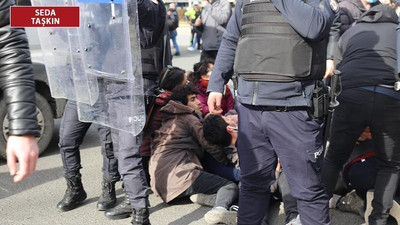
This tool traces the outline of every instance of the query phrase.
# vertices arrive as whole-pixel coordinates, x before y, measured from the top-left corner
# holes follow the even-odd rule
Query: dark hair
[[[201,77],[201,75],[203,75],[207,74],[207,69],[208,71],[209,64],[214,64],[214,59],[208,58],[204,60],[193,65],[193,70],[194,72],[187,78],[193,83],[197,83],[198,81]]]
[[[228,123],[223,119],[221,115],[217,114],[209,114],[204,121],[203,128],[204,138],[213,144],[225,147],[230,145],[232,140],[232,137],[225,128],[228,126]]]
[[[185,70],[182,69],[177,67],[172,67],[168,66],[170,67],[166,67],[161,73],[163,77],[165,76],[165,78],[162,78],[163,81],[161,85],[160,83],[160,88],[166,90],[171,91],[177,86],[181,84],[182,84],[183,81],[185,76]]]
[[[197,88],[191,84],[187,84],[185,85],[179,85],[175,87],[172,91],[172,94],[169,100],[179,101],[185,105],[187,105],[188,101],[188,100],[187,96],[193,94],[199,94],[199,92]]]

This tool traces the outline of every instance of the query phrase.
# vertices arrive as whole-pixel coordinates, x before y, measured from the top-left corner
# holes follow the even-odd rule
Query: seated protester
[[[225,164],[227,161],[226,157],[218,146],[211,145],[203,138],[203,126],[200,119],[201,108],[199,100],[196,98],[197,90],[193,85],[183,85],[175,88],[167,105],[161,108],[161,112],[166,114],[163,120],[161,128],[155,132],[155,137],[152,144],[152,148],[154,152],[150,160],[149,169],[151,177],[151,189],[166,203],[178,198],[200,193],[202,194],[190,199],[200,204],[210,205],[212,194],[216,194],[215,204],[213,209],[206,213],[204,217],[207,223],[214,224],[220,223],[229,224],[236,224],[236,220],[237,212],[227,210],[238,196],[238,186],[234,183],[224,178],[203,171],[200,161],[204,154],[204,150],[214,157],[220,163]]]
[[[201,161],[204,170],[210,173],[212,173],[220,176],[235,182],[239,182],[240,178],[239,163],[237,151],[235,145],[237,138],[237,115],[222,116],[220,115],[210,114],[205,117],[203,126],[204,138],[213,144],[223,147],[229,161],[228,165],[224,165],[218,162],[212,157],[206,153],[204,157]]]
[[[207,103],[208,99],[208,95],[207,90],[208,84],[214,64],[214,60],[210,59],[206,59],[206,60],[195,64],[193,67],[194,72],[188,76],[189,81],[193,83],[200,92],[197,96],[201,103],[202,111],[203,116],[208,115],[209,111]],[[222,115],[226,113],[230,110],[234,108],[234,101],[233,96],[228,86],[226,84],[224,95],[222,99],[221,106],[223,111]]]
[[[228,146],[233,147],[236,145],[238,124],[237,115],[222,116],[214,114],[206,116],[203,127],[204,137],[211,143],[226,147]],[[286,224],[301,224],[297,206],[297,200],[290,194],[290,190],[285,176],[282,169],[278,158],[278,163],[275,174],[276,176],[276,182],[271,187],[271,192],[276,199],[282,199],[286,216]],[[227,166],[219,164],[218,162],[209,160],[203,166],[208,169],[210,173],[214,173],[224,177],[229,170]],[[230,173],[239,173],[239,167],[230,166]],[[233,161],[238,163],[237,152],[233,153],[237,156],[231,157]],[[268,224],[267,217],[265,217],[262,225]]]
[[[148,164],[151,154],[151,144],[154,135],[154,131],[161,127],[161,122],[164,116],[164,114],[160,112],[161,108],[166,105],[167,101],[172,93],[171,91],[178,85],[187,83],[187,78],[184,70],[180,68],[176,67],[167,67],[162,72],[162,82],[160,83],[160,87],[161,91],[156,98],[154,103],[147,114],[148,116],[146,125],[144,129],[144,135],[142,143],[140,147],[140,152],[142,157],[142,161],[148,183],[150,184],[150,176],[148,170]]]

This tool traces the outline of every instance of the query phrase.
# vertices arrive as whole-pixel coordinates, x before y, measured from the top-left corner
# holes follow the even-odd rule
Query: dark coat
[[[9,135],[29,135],[40,136],[40,129],[37,122],[35,99],[35,83],[33,77],[31,61],[28,41],[24,29],[10,28],[9,23],[9,7],[14,4],[14,0],[2,0],[0,3],[0,87],[3,93],[3,98],[5,99],[7,106],[9,122]]]
[[[364,6],[360,0],[344,0],[339,2],[340,10],[336,15],[333,23],[330,29],[329,38],[329,43],[327,49],[327,59],[333,59],[335,51],[337,47],[337,43],[341,35],[348,29],[355,24],[355,23],[366,10]]]
[[[354,88],[368,86],[373,86],[381,84],[386,85],[393,85],[396,80],[397,73],[396,38],[396,31],[398,18],[394,10],[389,5],[378,5],[365,12],[353,27],[346,31],[342,36],[339,41],[337,58],[334,61],[338,63],[337,67],[342,73],[341,79],[342,83],[342,89]]]
[[[177,197],[191,186],[203,169],[199,160],[204,156],[204,149],[211,154],[218,161],[225,164],[227,160],[222,148],[211,145],[203,138],[203,126],[199,118],[190,107],[174,101],[169,101],[168,104],[161,109],[166,115],[161,128],[155,132],[155,137],[152,146],[154,153],[151,158],[149,164],[149,172],[151,176],[151,189],[167,203]]]

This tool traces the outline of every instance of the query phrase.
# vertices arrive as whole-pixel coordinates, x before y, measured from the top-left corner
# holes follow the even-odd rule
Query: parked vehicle
[[[38,138],[39,154],[44,152],[52,139],[54,131],[54,119],[61,118],[66,103],[66,99],[58,99],[52,98],[48,82],[46,71],[43,62],[39,39],[36,28],[25,28],[28,35],[33,66],[33,70],[35,82],[36,94],[37,117],[41,130],[41,136]],[[6,144],[8,128],[7,108],[1,92],[0,94],[0,127],[2,127],[2,131],[0,134],[0,157],[6,159]]]

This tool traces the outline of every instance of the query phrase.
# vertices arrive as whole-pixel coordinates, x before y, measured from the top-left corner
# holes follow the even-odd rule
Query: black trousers
[[[59,145],[64,171],[68,177],[75,176],[82,167],[81,162],[79,147],[82,143],[87,131],[92,124],[79,121],[76,102],[69,100],[66,105],[61,122],[59,135],[60,135]],[[103,164],[102,171],[104,177],[113,178],[119,178],[117,159],[114,156],[113,149],[113,145],[111,137],[111,129],[103,126],[98,125],[98,134],[100,138],[101,146],[101,153],[103,157]]]
[[[338,99],[340,104],[335,110],[332,120],[330,140],[330,144],[324,161],[322,178],[327,190],[328,194],[332,195],[340,171],[343,165],[349,157],[353,149],[358,138],[361,134],[366,126],[370,127],[376,150],[375,152],[378,168],[375,185],[374,199],[372,203],[373,210],[369,218],[369,225],[385,224],[389,215],[389,211],[392,206],[392,201],[396,191],[400,176],[400,119],[399,115],[400,111],[400,101],[389,96],[355,87],[354,89],[343,90]]]

